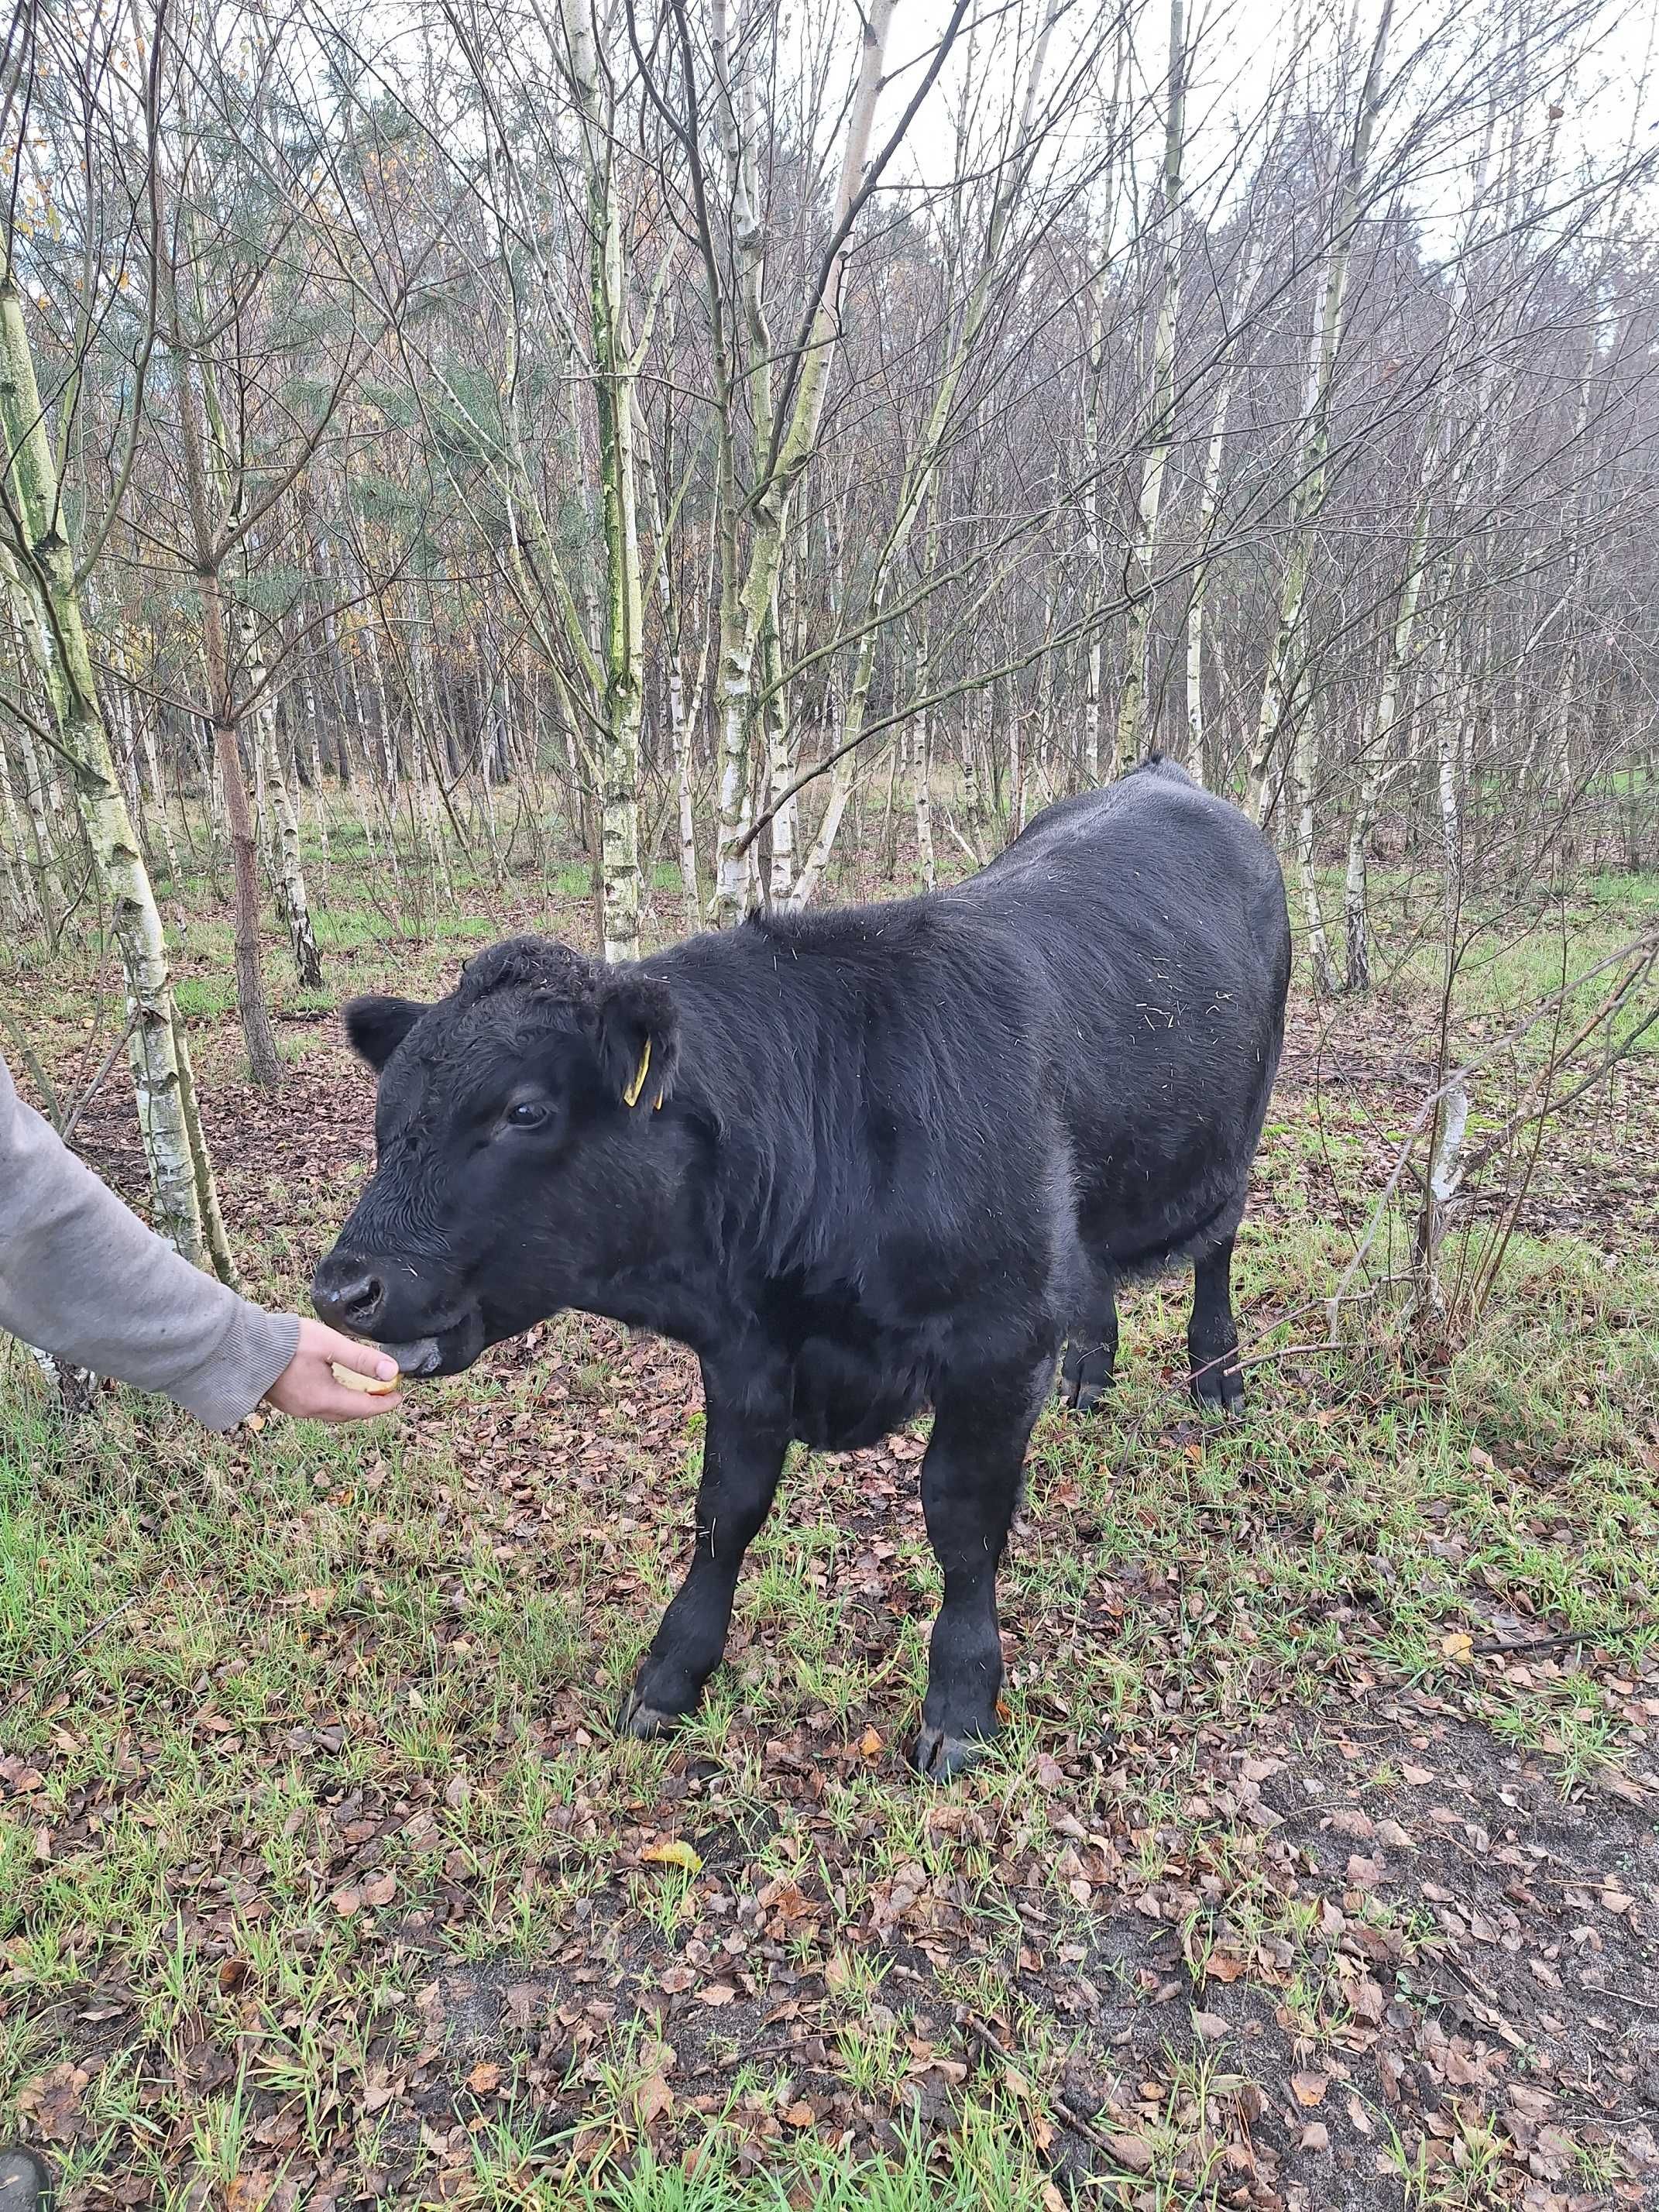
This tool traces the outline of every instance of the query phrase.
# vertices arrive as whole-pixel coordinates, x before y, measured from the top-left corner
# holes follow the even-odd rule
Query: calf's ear
[[[356,998],[344,1006],[343,1018],[347,1038],[354,1052],[378,1073],[414,1024],[429,1010],[427,1005],[395,997],[373,995]]]
[[[586,1012],[603,1085],[629,1108],[659,1108],[672,1092],[678,1054],[678,1014],[667,984],[635,969],[625,969],[605,974]]]

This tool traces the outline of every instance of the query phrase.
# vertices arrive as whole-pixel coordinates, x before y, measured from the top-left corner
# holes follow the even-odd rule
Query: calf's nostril
[[[319,1284],[313,1300],[326,1319],[358,1330],[367,1330],[379,1316],[385,1301],[385,1285],[382,1278],[366,1271],[339,1278],[325,1285]]]

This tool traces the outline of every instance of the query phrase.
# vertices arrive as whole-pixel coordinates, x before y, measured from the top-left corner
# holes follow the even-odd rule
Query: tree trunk
[[[69,544],[64,537],[54,459],[40,399],[20,298],[8,260],[0,256],[0,414],[9,453],[7,488],[21,541],[9,548],[52,646],[49,672],[51,702],[60,742],[72,768],[74,793],[111,914],[128,995],[129,1045],[143,1146],[155,1195],[156,1231],[193,1263],[214,1263],[228,1281],[234,1274],[210,1166],[193,1107],[187,1047],[173,998],[160,913],[117,778],[97,696]]]
[[[800,354],[787,422],[745,505],[752,518],[751,544],[739,577],[737,559],[733,437],[729,423],[723,434],[718,494],[722,508],[720,682],[722,767],[716,867],[715,920],[726,925],[743,912],[750,868],[746,814],[752,678],[760,631],[777,585],[794,486],[817,449],[827,383],[841,327],[842,292],[849,242],[844,237],[823,270]],[[843,230],[866,170],[896,0],[873,0],[864,12],[858,76],[848,115],[841,167],[830,216],[832,230]],[[837,826],[852,787],[850,766],[844,783],[836,772],[823,822]],[[758,279],[758,252],[744,251],[744,286]],[[751,383],[765,414],[770,412],[769,371],[763,386]],[[770,347],[763,338],[755,356],[757,375],[764,369]],[[729,372],[721,379],[726,405],[736,404]],[[721,104],[725,129],[737,137],[728,101]],[[752,337],[757,319],[757,292],[749,313]],[[822,823],[813,856],[824,840]],[[803,875],[814,875],[811,857]]]
[[[1122,775],[1134,767],[1143,750],[1146,683],[1153,597],[1152,568],[1165,473],[1175,429],[1175,362],[1179,312],[1182,217],[1181,199],[1185,69],[1183,0],[1170,0],[1169,88],[1164,153],[1163,290],[1154,337],[1146,453],[1141,477],[1127,581],[1130,599],[1123,677],[1116,734],[1115,772]]]
[[[1384,96],[1383,69],[1394,0],[1383,0],[1340,186],[1331,238],[1313,323],[1306,379],[1297,479],[1291,506],[1291,550],[1281,588],[1277,628],[1265,676],[1249,774],[1249,808],[1258,823],[1265,822],[1274,796],[1273,767],[1282,733],[1293,703],[1297,682],[1296,655],[1315,536],[1322,513],[1327,483],[1330,402],[1342,329],[1350,258],[1361,215],[1364,182],[1375,129]]]
[[[322,969],[310,915],[301,861],[300,823],[285,772],[273,698],[268,688],[257,623],[251,609],[241,609],[239,623],[247,684],[256,701],[252,710],[267,811],[267,827],[279,908],[294,959],[301,988],[313,990],[322,988]]]
[[[1370,744],[1363,775],[1360,796],[1350,829],[1345,881],[1346,983],[1349,993],[1362,994],[1370,988],[1368,860],[1369,842],[1387,788],[1400,769],[1390,758],[1402,681],[1409,660],[1422,579],[1431,505],[1427,490],[1419,495],[1387,661],[1378,694]]]

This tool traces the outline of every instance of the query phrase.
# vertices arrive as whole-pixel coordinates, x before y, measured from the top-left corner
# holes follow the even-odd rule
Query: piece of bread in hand
[[[364,1376],[336,1362],[331,1362],[331,1370],[337,1381],[347,1389],[373,1395],[388,1395],[397,1391],[401,1378],[398,1377],[386,1381]]]

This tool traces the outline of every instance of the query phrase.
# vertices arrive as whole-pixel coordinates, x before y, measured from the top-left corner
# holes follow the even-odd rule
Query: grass
[[[690,1497],[690,1421],[644,1498],[622,1407],[638,1389],[591,1322],[562,1324],[511,1395],[468,1381],[440,1388],[418,1428],[324,1434],[278,1422],[258,1437],[205,1443],[166,1408],[122,1397],[69,1437],[16,1364],[0,1397],[0,1669],[7,1749],[39,1767],[21,1820],[0,1820],[0,1942],[23,2021],[3,2063],[8,2098],[70,2057],[40,2008],[114,1978],[131,1996],[133,2044],[102,2065],[79,2155],[145,2166],[146,2143],[169,2142],[168,2189],[258,2163],[250,2115],[292,2114],[299,2157],[338,2160],[340,2117],[362,2102],[386,1989],[394,2042],[410,2031],[410,1923],[444,1923],[438,1960],[537,1962],[597,1905],[659,1958],[707,1926],[707,1883],[682,1868],[617,1865],[636,1803],[650,1803],[680,1754],[609,1741],[605,1715],[664,1595]],[[1310,1907],[1282,1894],[1248,1831],[1192,1823],[1206,1731],[1250,1741],[1385,1677],[1448,1698],[1511,1751],[1541,1753],[1563,1796],[1631,1760],[1630,1704],[1608,1682],[1649,1667],[1659,1613],[1659,1480],[1622,1447],[1631,1405],[1659,1402],[1659,1292],[1651,1276],[1551,1248],[1523,1251],[1507,1301],[1433,1389],[1267,1378],[1244,1426],[1195,1437],[1168,1392],[1179,1302],[1158,1285],[1126,1302],[1122,1381],[1102,1422],[1045,1414],[1032,1451],[1030,1526],[1005,1573],[1005,1612],[1016,1637],[1008,1739],[969,1796],[1024,1823],[1055,1930],[1083,1949],[1100,1937],[1050,1801],[1029,1795],[1060,1705],[1083,1717],[1076,1743],[1130,1745],[1137,1881],[1167,1880],[1177,1834],[1205,1853],[1213,1893],[1182,1936],[1200,1979],[1218,1944],[1273,1969],[1297,2035],[1323,2044],[1352,2023]],[[957,1889],[988,1960],[1023,1941],[995,1853],[935,1824],[940,1802],[861,1759],[818,1812],[781,1802],[756,1753],[807,1722],[846,1741],[891,1732],[919,1699],[933,1575],[912,1498],[899,1497],[884,1584],[897,1599],[872,1649],[846,1612],[871,1530],[845,1525],[840,1463],[805,1460],[741,1589],[736,1655],[687,1747],[729,1768],[733,1801],[763,1820],[744,1880],[832,1899],[780,1953],[828,1989],[824,2069],[848,2105],[903,2122],[910,2034],[882,1958],[850,1933],[901,1883]],[[706,2204],[789,2203],[798,2185],[845,2203],[1041,2203],[1042,2165],[972,2108],[936,2144],[844,2152],[761,2133],[763,2172],[716,2129],[693,2174],[624,2120],[620,2076],[588,2065],[571,2099],[500,2108],[468,2140],[468,2202]],[[540,1476],[533,1550],[471,1455],[481,1433],[577,1376],[586,1421],[615,1444],[579,1487]],[[1226,2140],[1196,2120],[1214,2096],[1190,2068],[1176,2065],[1141,2178],[1157,2205],[1200,2204]],[[1481,1627],[1493,1608],[1583,1632],[1594,1666],[1568,1652],[1515,1677],[1498,1662],[1447,1655],[1447,1634]],[[159,2087],[154,2061],[208,2037],[245,2052],[236,2078],[202,2096]],[[421,1807],[376,1846],[372,1873],[339,1872],[341,1804]],[[1316,1246],[1257,1237],[1244,1281],[1294,1297],[1285,1265]],[[1038,2082],[1054,2078],[1069,2039],[1025,2028],[1020,2061]],[[977,2165],[996,2144],[1009,2165],[993,2195]],[[1540,1454],[1570,1474],[1540,1489]]]
[[[742,1581],[730,1658],[699,1717],[672,1746],[615,1741],[610,1716],[679,1571],[702,1432],[688,1361],[574,1316],[371,1429],[325,1433],[279,1421],[216,1441],[159,1403],[116,1393],[67,1430],[21,1353],[0,1353],[0,2124],[46,2142],[71,2203],[260,2204],[281,2185],[322,2202],[673,2208],[1118,2205],[1196,2212],[1251,2177],[1329,2192],[1304,2126],[1326,2127],[1378,2207],[1507,2208],[1519,2188],[1505,2084],[1545,2082],[1572,2136],[1575,2186],[1630,2185],[1593,2124],[1620,2077],[1572,2108],[1566,2072],[1618,2060],[1565,1955],[1557,1991],[1508,1966],[1556,1939],[1506,1897],[1568,1883],[1614,1983],[1645,1973],[1659,1673],[1659,1273],[1622,1200],[1571,1232],[1519,1237],[1492,1304],[1447,1358],[1413,1351],[1386,1283],[1346,1320],[1341,1351],[1304,1348],[1378,1170],[1393,1097],[1286,1083],[1275,1105],[1235,1277],[1253,1396],[1238,1426],[1200,1424],[1178,1389],[1187,1285],[1144,1284],[1125,1298],[1119,1386],[1096,1419],[1045,1413],[1030,1452],[1029,1501],[1002,1577],[1008,1727],[985,1767],[950,1791],[923,1791],[904,1771],[938,1588],[915,1488],[925,1428],[848,1461],[799,1455]],[[220,1162],[227,1194],[255,1209],[266,1298],[291,1304],[347,1184],[318,1186],[256,1133]],[[470,908],[412,947],[366,902],[329,912],[329,990],[431,987],[496,919]],[[206,1085],[234,1075],[227,933],[211,915],[193,925],[186,977]],[[1451,2043],[1450,2137],[1390,2097],[1379,2053],[1426,2069]],[[86,978],[62,975],[40,994],[40,1024],[61,1060],[84,1048]],[[1577,1192],[1599,1153],[1572,1139],[1546,1159],[1542,1193]],[[1457,1965],[1519,2043],[1459,2027]],[[324,1024],[296,1018],[282,1032],[296,1060],[333,1051]],[[1635,904],[1601,885],[1610,943]],[[339,1107],[365,1143],[367,1086]],[[1480,1946],[1510,1911],[1518,1949]],[[1550,2073],[1553,2006],[1571,2049]],[[1330,2079],[1304,2111],[1287,2084]]]

